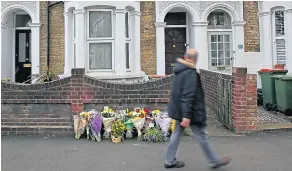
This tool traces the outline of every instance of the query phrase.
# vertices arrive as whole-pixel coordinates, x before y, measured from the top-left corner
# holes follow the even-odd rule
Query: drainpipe
[[[47,2],[47,69],[48,67],[47,74],[48,74],[50,66],[50,7],[57,5],[61,3],[65,3],[62,1],[60,1],[50,4],[48,0]]]

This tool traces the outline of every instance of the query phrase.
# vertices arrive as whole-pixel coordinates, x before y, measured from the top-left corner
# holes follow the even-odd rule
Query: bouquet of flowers
[[[115,120],[112,125],[111,127],[112,129],[112,141],[116,143],[118,143],[122,141],[123,140],[123,136],[126,129],[126,127],[124,123],[120,120]]]
[[[116,120],[117,115],[112,108],[107,108],[109,109],[104,109],[104,111],[102,113],[103,118],[104,130],[105,130],[104,135],[103,137],[107,139],[110,137],[111,127],[112,123]]]
[[[76,139],[80,139],[80,136],[84,133],[86,125],[86,123],[83,118],[82,120],[78,115],[74,115],[73,117],[74,121],[74,125],[75,137]]]
[[[158,129],[160,128],[153,127],[149,127],[144,130],[143,140],[144,140],[148,142],[162,142],[164,141],[164,137],[163,133]]]
[[[130,139],[133,138],[133,134],[132,133],[134,125],[132,119],[128,119],[128,121],[124,122],[124,123],[126,127],[126,131],[127,129],[126,134],[126,138]]]
[[[164,140],[167,141],[168,141],[169,130],[172,119],[168,117],[165,113],[163,113],[161,114],[155,118],[157,123],[158,123],[158,124],[162,131],[164,136]]]
[[[101,134],[100,134],[102,126],[102,118],[100,114],[95,111],[92,111],[92,112],[94,116],[91,118],[89,126],[90,126],[90,129],[92,134],[94,138],[95,139],[99,142],[101,142]]]
[[[82,121],[83,122],[84,122],[86,130],[87,139],[89,139],[90,135],[90,129],[89,124],[88,124],[91,117],[92,117],[92,113],[90,112],[82,112],[80,113],[80,117]]]
[[[141,118],[142,117],[134,117],[132,121],[134,125],[138,132],[138,140],[142,140],[142,132],[141,131],[144,125],[145,121],[145,117]]]

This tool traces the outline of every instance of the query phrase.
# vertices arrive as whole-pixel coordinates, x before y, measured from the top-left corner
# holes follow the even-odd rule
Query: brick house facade
[[[279,38],[260,36],[264,31],[259,31],[270,24],[272,33],[272,23],[267,23],[266,16],[275,17],[273,13],[278,6],[285,16],[285,30],[291,26],[291,2],[272,2],[241,1],[233,2],[214,2],[210,1],[202,2],[177,2],[163,1],[121,2],[117,3],[100,1],[85,3],[51,1],[51,2],[4,2],[2,4],[2,32],[3,36],[2,40],[2,65],[2,78],[9,77],[16,82],[16,73],[19,67],[15,66],[15,60],[7,57],[16,55],[15,40],[9,40],[7,44],[3,44],[9,36],[15,37],[16,30],[31,29],[32,42],[30,46],[33,50],[29,61],[23,61],[31,64],[31,70],[29,74],[46,73],[48,60],[47,8],[50,4],[49,41],[50,48],[49,55],[49,67],[54,69],[60,74],[70,75],[71,68],[85,68],[87,75],[102,79],[121,79],[125,80],[133,78],[138,79],[149,74],[156,74],[161,75],[170,74],[176,57],[181,57],[186,48],[197,48],[201,55],[198,68],[216,70],[222,66],[226,70],[231,72],[230,67],[247,67],[248,72],[254,73],[262,67],[271,67],[277,63],[286,63],[286,67],[291,71],[292,60],[288,58],[292,52],[287,48],[282,56],[276,56],[277,47],[269,47],[273,50],[270,54],[263,49],[271,45],[264,42],[272,42]],[[111,38],[90,37],[88,31],[90,15],[100,14],[101,10],[111,11],[112,27]],[[27,26],[16,26],[8,20],[14,18],[25,14],[30,16],[31,23]],[[101,50],[95,51],[90,49],[91,43],[95,50],[99,48],[96,43],[100,43],[107,40],[104,46],[111,44],[111,48],[105,47],[110,51],[102,52],[104,57],[106,52],[113,58],[109,61],[100,56]],[[171,33],[176,34],[175,31],[180,34],[181,41],[172,41]],[[284,48],[291,44],[288,37],[292,37],[286,30]],[[77,21],[81,18],[84,25],[80,24],[73,26],[73,19]],[[119,33],[128,30],[129,38]],[[79,31],[77,37],[73,37],[73,31]],[[125,44],[129,49],[118,48]],[[127,28],[114,27],[121,24]],[[225,36],[224,41],[220,42],[221,36]],[[30,71],[21,67],[25,73]],[[175,23],[179,20],[185,23]],[[279,46],[283,45],[279,40]],[[123,18],[127,14],[128,18]],[[102,6],[95,8],[96,5]]]

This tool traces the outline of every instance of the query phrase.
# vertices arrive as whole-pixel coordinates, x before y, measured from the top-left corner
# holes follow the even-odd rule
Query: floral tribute
[[[168,117],[167,113],[159,110],[153,110],[146,108],[137,107],[132,110],[128,108],[125,110],[115,110],[111,107],[105,107],[101,112],[94,110],[81,112],[79,115],[74,116],[74,124],[75,138],[79,139],[84,135],[87,139],[91,139],[95,141],[100,142],[104,139],[110,139],[115,143],[119,143],[127,139],[135,138],[149,142],[159,142],[168,141],[170,136],[170,131],[172,123],[172,119]]]

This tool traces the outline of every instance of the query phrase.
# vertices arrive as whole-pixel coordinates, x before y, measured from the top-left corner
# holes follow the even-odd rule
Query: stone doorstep
[[[292,129],[292,123],[269,123],[265,124],[256,124],[255,127],[256,125],[256,130],[258,131],[269,130],[284,129]]]

